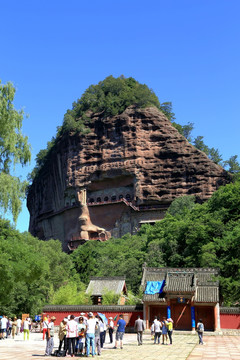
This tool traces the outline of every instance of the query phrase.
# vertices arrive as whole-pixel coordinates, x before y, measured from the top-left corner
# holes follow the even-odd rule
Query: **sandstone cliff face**
[[[110,235],[121,236],[127,232],[135,233],[141,223],[158,221],[164,216],[164,212],[171,202],[177,197],[185,195],[194,195],[201,201],[207,200],[219,186],[229,182],[228,174],[222,168],[210,161],[206,155],[194,147],[175,129],[164,115],[157,108],[136,109],[130,106],[123,113],[112,118],[103,119],[99,116],[93,116],[89,133],[85,135],[78,135],[66,136],[59,140],[56,147],[52,153],[51,158],[41,171],[41,175],[34,181],[29,192],[27,202],[30,213],[29,232],[43,239],[57,238],[62,241],[64,250],[67,250],[67,243],[72,240],[107,239]]]

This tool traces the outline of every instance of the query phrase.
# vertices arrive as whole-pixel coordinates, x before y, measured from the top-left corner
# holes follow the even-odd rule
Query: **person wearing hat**
[[[56,319],[56,317],[52,316],[48,325],[46,335],[46,345],[45,356],[51,356],[54,345],[54,323]]]
[[[109,335],[110,343],[113,343],[113,337],[114,325],[113,318],[111,317],[109,317],[109,325],[108,327],[109,331]]]
[[[15,336],[17,329],[17,317],[15,316],[12,323],[12,337],[14,340]]]
[[[67,351],[67,340],[66,338],[67,330],[66,328],[68,320],[69,319],[65,318],[61,321],[59,328],[58,336],[59,338],[59,345],[58,352],[60,353],[62,346],[63,343],[64,345],[64,350]]]

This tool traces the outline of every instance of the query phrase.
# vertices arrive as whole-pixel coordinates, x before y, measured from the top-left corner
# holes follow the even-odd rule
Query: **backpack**
[[[52,356],[61,357],[65,357],[66,355],[66,350],[60,350],[62,351],[55,350],[53,354],[52,355]]]
[[[199,331],[197,332],[203,332],[204,330],[204,328],[203,323],[199,323],[198,326],[197,330]]]

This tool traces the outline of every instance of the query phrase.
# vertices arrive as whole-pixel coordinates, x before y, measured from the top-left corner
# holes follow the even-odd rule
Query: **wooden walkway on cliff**
[[[132,208],[135,211],[139,211],[139,207],[135,206],[132,202],[127,201],[125,198],[121,198],[121,199],[112,200],[97,202],[87,202],[87,206],[97,206],[119,203],[123,202],[124,203],[128,206]]]

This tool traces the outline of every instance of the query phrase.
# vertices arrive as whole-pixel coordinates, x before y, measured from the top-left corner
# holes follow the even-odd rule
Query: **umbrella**
[[[106,314],[98,313],[100,312],[97,313],[104,323],[105,322],[107,324],[108,324],[108,320],[105,315]]]

